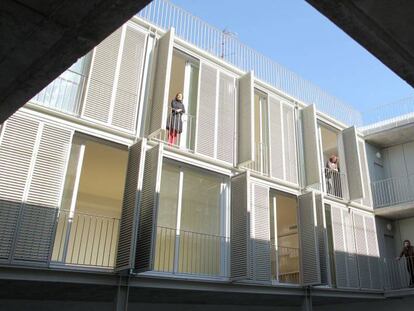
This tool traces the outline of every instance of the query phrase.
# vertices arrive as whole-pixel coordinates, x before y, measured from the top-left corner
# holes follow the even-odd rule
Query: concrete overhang
[[[376,208],[374,211],[375,215],[394,220],[402,219],[407,218],[414,217],[414,202],[406,202],[408,203],[403,203],[396,205],[386,207]]]
[[[412,26],[412,18],[414,15],[414,1],[406,0],[401,1],[379,0],[305,0],[309,3],[364,47],[398,75],[412,86],[414,86],[414,29]]]
[[[85,54],[143,8],[151,0],[51,0],[37,1],[15,0],[1,0],[0,15],[1,20],[0,37],[0,124],[75,62],[79,58]]]

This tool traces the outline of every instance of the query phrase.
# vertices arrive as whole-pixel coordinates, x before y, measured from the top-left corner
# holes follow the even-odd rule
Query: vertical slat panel
[[[359,279],[361,288],[365,288],[366,289],[371,287],[370,275],[370,271],[368,255],[368,249],[367,249],[365,232],[364,223],[364,216],[356,212],[353,212],[354,229],[356,246],[358,265]]]
[[[121,61],[117,88],[112,120],[112,124],[129,131],[134,131],[135,127],[138,108],[139,93],[143,68],[146,37],[146,35],[140,31],[128,26],[126,31]]]
[[[158,207],[160,184],[162,161],[162,145],[157,145],[146,152],[143,177],[142,193],[140,201],[139,218],[138,233],[135,254],[135,269],[138,271],[145,271],[152,270],[153,266],[153,246],[156,239],[156,212]]]
[[[315,207],[315,196],[314,191],[298,196],[299,209],[298,207],[298,226],[300,245],[301,275],[301,281],[303,285],[321,284],[321,276],[319,256],[318,239],[316,229],[317,223]]]
[[[285,168],[283,152],[282,124],[282,106],[279,100],[271,96],[269,96],[270,137],[270,158],[271,176],[275,178],[282,179],[284,178],[284,168]]]
[[[270,239],[270,226],[269,203],[269,188],[258,184],[252,183],[251,185],[252,189],[251,194],[251,209],[252,213],[251,218],[251,225],[250,230],[252,246],[251,252],[252,256],[250,263],[253,280],[260,281],[270,281],[271,279]]]
[[[320,176],[321,172],[320,169],[320,165],[318,154],[318,133],[316,119],[316,109],[314,104],[302,109],[302,128],[303,146],[305,167],[305,171],[306,179],[305,186],[320,184]]]
[[[363,140],[358,140],[359,157],[360,165],[361,163],[362,182],[364,190],[364,197],[362,201],[362,202],[365,206],[372,207],[372,203],[370,187],[370,182],[369,173],[367,165],[366,153],[365,148],[365,144]]]
[[[121,39],[122,28],[120,28],[99,44],[95,49],[91,73],[83,109],[83,116],[106,123],[109,121],[109,117],[112,93],[116,70],[119,50]]]
[[[217,84],[217,69],[205,63],[201,64],[200,80],[199,103],[197,125],[197,139],[196,152],[210,157],[214,157],[215,141],[215,132],[216,110]]]
[[[356,129],[355,127],[346,128],[342,133],[345,157],[347,172],[348,186],[350,199],[353,200],[360,199],[364,197],[364,191],[360,158],[358,147]]]
[[[346,247],[345,231],[345,227],[342,216],[342,208],[337,206],[331,205],[331,220],[332,226],[333,242],[335,262],[335,268],[336,284],[338,288],[344,288],[348,287],[347,283],[348,275],[347,270]]]
[[[376,227],[375,218],[373,215],[364,215],[365,224],[365,228],[367,245],[367,252],[369,260],[370,271],[371,281],[371,288],[375,289],[379,289],[383,288],[383,279],[381,276],[383,275],[380,266],[378,238]]]
[[[327,231],[325,217],[323,197],[321,194],[316,194],[315,197],[316,212],[317,220],[317,231],[318,245],[320,266],[321,276],[321,284],[331,284],[330,275],[329,259]]]
[[[28,176],[39,124],[37,121],[21,117],[19,114],[15,114],[6,122],[3,131],[0,149],[0,259],[9,259],[14,236],[25,189],[27,178]]]
[[[358,270],[357,253],[355,239],[353,224],[352,218],[352,214],[347,211],[349,210],[343,209],[342,211],[344,224],[345,228],[346,248],[347,272],[347,286],[350,288],[360,288]]]
[[[251,275],[251,272],[248,266],[250,256],[249,251],[250,248],[249,243],[250,230],[249,217],[250,217],[249,202],[248,172],[236,176],[231,179],[231,222],[230,226],[231,234],[230,255],[231,259],[230,272],[230,276],[233,280],[242,279],[249,279]]]
[[[239,80],[238,119],[238,138],[237,142],[238,150],[238,164],[254,161],[255,157],[254,138],[254,81],[253,72],[250,72],[238,79]]]
[[[165,128],[168,105],[168,97],[172,62],[172,58],[174,35],[174,28],[172,28],[160,38],[157,43],[158,44],[157,49],[158,53],[155,73],[153,81],[153,95],[151,103],[151,114],[149,134],[155,133],[159,130]]]
[[[13,260],[24,261],[30,261],[47,264],[50,256],[57,213],[59,208],[63,185],[69,153],[71,145],[72,131],[47,124],[46,123],[43,127],[28,191],[26,203],[23,204],[23,209],[17,235],[14,255]]]
[[[293,183],[297,183],[297,156],[296,143],[295,122],[294,109],[291,105],[284,104],[282,109],[283,113],[283,120],[284,142],[284,152],[286,176],[286,180]]]
[[[217,137],[217,158],[233,165],[234,157],[234,138],[235,116],[235,82],[233,77],[227,75],[220,71],[219,82],[218,112]]]
[[[145,151],[146,141],[144,138],[133,145],[129,148],[128,162],[122,208],[122,216],[121,218],[116,267],[118,271],[123,270],[134,268],[134,258],[137,233],[137,225],[139,209],[139,201],[141,196],[142,186],[143,167],[145,162]]]

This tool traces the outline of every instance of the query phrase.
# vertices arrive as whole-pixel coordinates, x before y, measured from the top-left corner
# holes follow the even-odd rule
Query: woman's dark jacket
[[[173,100],[172,101],[167,120],[166,129],[169,130],[174,131],[174,130],[179,133],[182,133],[182,129],[183,125],[182,120],[182,114],[185,113],[185,108],[182,102],[175,99]],[[177,112],[180,108],[181,110],[182,111],[178,112]]]

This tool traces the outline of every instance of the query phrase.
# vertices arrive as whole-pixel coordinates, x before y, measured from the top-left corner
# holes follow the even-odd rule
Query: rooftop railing
[[[174,27],[176,35],[180,38],[244,71],[249,71],[253,70],[256,77],[266,83],[306,104],[315,104],[319,110],[341,121],[346,124],[360,126],[362,122],[361,114],[349,105],[327,93],[315,85],[248,46],[242,43],[229,32],[218,29],[170,2],[166,0],[154,0],[136,15],[157,27],[165,30]]]

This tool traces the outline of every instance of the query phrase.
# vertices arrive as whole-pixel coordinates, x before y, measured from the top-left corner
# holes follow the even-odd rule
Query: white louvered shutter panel
[[[368,255],[368,251],[366,241],[364,221],[364,216],[359,213],[355,212],[353,214],[354,228],[356,247],[357,256],[358,264],[359,279],[361,288],[368,289],[366,288],[371,288],[370,271]]]
[[[283,114],[283,122],[284,144],[284,156],[285,160],[286,180],[295,184],[298,182],[297,171],[297,158],[296,141],[295,122],[294,107],[284,103],[282,108]]]
[[[315,194],[315,199],[317,222],[317,227],[316,225],[317,233],[318,245],[320,266],[321,276],[321,284],[327,285],[332,283],[331,282],[329,256],[327,231],[325,217],[325,211],[323,197],[321,194]]]
[[[156,211],[158,207],[162,165],[162,145],[157,145],[146,152],[143,177],[142,194],[140,199],[139,218],[138,233],[135,254],[135,269],[139,272],[151,270],[153,269],[153,255],[154,251],[153,246],[156,239]]]
[[[357,257],[356,252],[357,254],[355,239],[353,224],[352,218],[352,214],[347,211],[349,210],[343,209],[342,211],[344,224],[345,228],[346,248],[347,272],[347,278],[348,276],[347,283],[349,288],[359,288],[360,286],[359,282],[358,267]]]
[[[353,200],[360,199],[364,197],[364,191],[359,151],[357,139],[356,129],[354,126],[343,130],[342,134],[344,150],[347,172],[348,186],[350,199]]]
[[[118,245],[117,260],[116,267],[118,271],[131,269],[134,267],[135,255],[135,248],[137,235],[138,223],[139,202],[141,195],[143,178],[143,169],[145,161],[145,154],[146,140],[144,139],[129,147],[128,164],[126,176],[125,188],[123,197],[122,212]]]
[[[334,251],[335,266],[336,286],[339,288],[344,288],[348,287],[348,275],[347,268],[346,249],[345,226],[343,221],[342,212],[342,208],[338,206],[331,205],[331,214],[332,232],[333,238],[332,236]]]
[[[83,107],[83,116],[95,120],[105,123],[109,122],[109,117],[111,106],[111,100],[119,52],[121,39],[122,28],[119,28],[95,48],[95,52],[93,58],[88,87]]]
[[[282,121],[282,106],[281,102],[277,99],[269,95],[269,107],[270,129],[270,160],[271,176],[275,178],[284,179],[284,171],[285,167],[283,151]]]
[[[48,124],[44,124],[41,133],[40,141],[37,150],[31,179],[26,200],[21,215],[13,259],[19,261],[28,261],[48,264],[52,246],[57,214],[60,207],[60,203],[71,144],[73,131]]]
[[[371,185],[369,175],[369,171],[368,171],[366,155],[365,144],[363,140],[358,140],[359,157],[359,161],[361,164],[362,181],[363,185],[364,193],[364,197],[362,200],[363,205],[367,206],[368,207],[372,207],[371,191],[370,186]]]
[[[321,284],[321,277],[319,255],[318,238],[316,230],[317,222],[315,204],[315,196],[314,191],[298,196],[298,226],[300,245],[301,276],[301,283],[305,285]]]
[[[305,185],[308,186],[317,184],[320,185],[321,167],[319,160],[318,151],[318,134],[316,118],[316,109],[314,104],[302,109],[302,129],[303,145],[305,168],[306,180]]]
[[[151,102],[151,109],[149,134],[155,133],[161,129],[165,128],[166,124],[169,101],[168,97],[170,81],[172,61],[174,34],[174,28],[172,28],[157,41],[157,50],[156,67],[153,82],[153,96]]]
[[[138,110],[139,92],[141,84],[142,74],[143,70],[146,35],[143,33],[127,25],[126,30],[122,54],[117,88],[112,118],[112,125],[122,128],[128,131],[133,132],[135,128]]]
[[[242,164],[247,162],[254,161],[255,157],[254,138],[254,79],[253,72],[250,72],[239,78],[238,89],[239,89],[238,108],[238,135],[237,139],[238,157],[237,163]]]
[[[217,159],[233,164],[234,158],[234,139],[235,117],[235,83],[234,78],[221,72],[219,73],[219,92],[218,105],[217,144]]]
[[[201,63],[200,81],[199,100],[197,125],[196,152],[210,157],[214,157],[215,141],[216,102],[217,92],[217,69],[205,63]]]
[[[382,273],[379,253],[378,238],[376,227],[375,218],[373,215],[364,215],[365,225],[365,230],[367,245],[367,252],[369,261],[371,281],[371,289],[383,289],[383,284]]]
[[[34,147],[39,126],[39,122],[21,117],[18,113],[9,118],[4,125],[2,136],[0,143],[0,260],[5,260],[9,259],[14,236],[25,189],[26,183],[30,168]]]
[[[232,280],[247,279],[251,279],[251,272],[248,268],[250,257],[249,251],[250,247],[249,245],[250,241],[250,224],[249,220],[250,214],[249,206],[250,202],[249,185],[249,178],[248,172],[246,172],[231,178],[231,221],[230,228],[231,232],[230,255],[231,261],[230,272],[230,276]]]
[[[265,282],[271,280],[271,269],[270,246],[270,226],[269,203],[269,188],[258,184],[252,183],[251,186],[251,218],[250,233],[252,246],[251,251],[252,254],[250,264],[250,268],[252,272],[252,276],[253,280]]]

